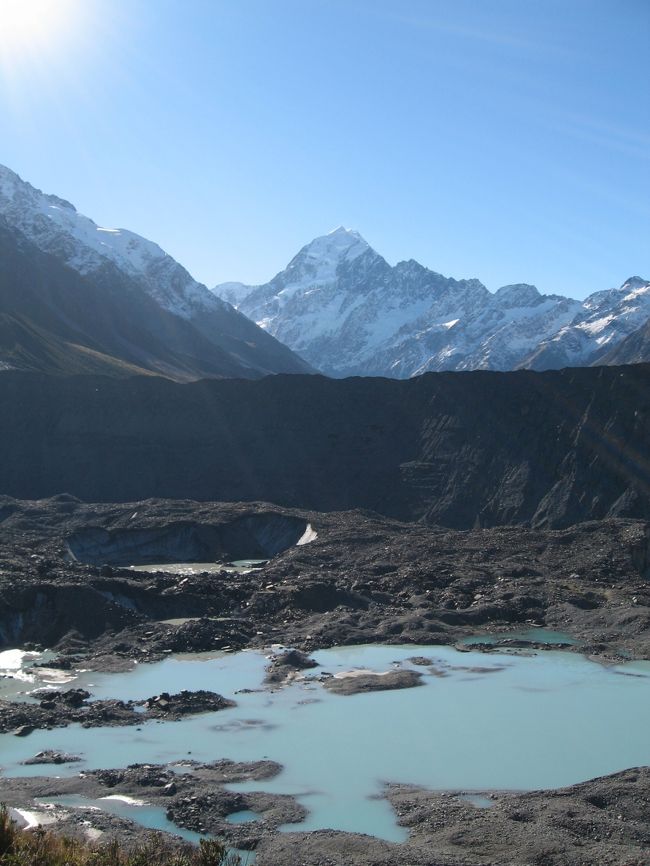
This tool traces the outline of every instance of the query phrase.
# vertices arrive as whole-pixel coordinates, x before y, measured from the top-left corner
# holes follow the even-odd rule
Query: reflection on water
[[[19,762],[46,747],[83,755],[86,764],[57,767],[57,773],[71,775],[86,767],[122,766],[139,762],[165,763],[190,758],[200,761],[273,759],[285,767],[274,779],[231,785],[234,790],[258,790],[295,795],[310,812],[305,822],[290,829],[332,828],[362,832],[398,841],[406,838],[386,800],[377,797],[386,782],[412,783],[439,790],[480,792],[495,789],[524,789],[558,787],[650,762],[650,663],[642,661],[609,668],[573,653],[550,651],[522,656],[498,653],[491,655],[445,647],[365,646],[320,651],[313,654],[322,667],[309,670],[308,676],[365,669],[381,672],[400,667],[422,671],[424,687],[347,696],[332,694],[313,681],[272,692],[259,690],[268,658],[257,652],[212,655],[188,660],[170,659],[120,674],[87,674],[78,681],[99,698],[139,699],[165,691],[206,688],[237,700],[237,707],[176,722],[148,722],[136,733],[132,728],[60,729],[36,732],[24,739],[7,735],[0,737],[2,764],[8,774],[40,774],[43,768],[21,766]],[[407,659],[425,655],[438,676]]]

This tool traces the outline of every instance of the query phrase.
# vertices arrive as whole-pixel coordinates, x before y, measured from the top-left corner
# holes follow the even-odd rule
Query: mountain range
[[[272,373],[312,373],[317,370],[331,376],[370,375],[405,379],[428,371],[485,369],[503,371],[525,368],[537,370],[643,361],[650,359],[650,282],[635,275],[617,289],[596,292],[582,301],[559,295],[543,295],[531,284],[508,285],[492,293],[477,279],[453,280],[410,260],[391,266],[357,232],[341,227],[308,243],[273,280],[259,287],[227,282],[211,290],[194,279],[185,268],[154,243],[127,230],[100,227],[59,196],[45,194],[0,165],[0,369],[63,373],[154,374],[182,381],[204,378],[255,378]]]
[[[126,230],[103,228],[79,213],[71,203],[36,189],[8,168],[0,166],[0,368],[46,372],[127,374],[152,373],[183,381],[205,377],[257,377],[270,373],[310,372],[310,367],[295,354],[197,281],[175,260],[154,243]]]
[[[625,363],[625,355],[613,355],[613,349],[650,319],[650,281],[631,276],[620,288],[596,292],[582,301],[559,295],[543,295],[532,284],[507,285],[492,294],[479,280],[447,278],[410,259],[391,266],[357,232],[340,227],[304,246],[283,270],[265,285],[253,286],[232,282],[219,285],[212,290],[321,371],[332,376],[373,375],[406,378],[429,371],[487,369],[504,371],[522,368],[540,370],[605,363]]]

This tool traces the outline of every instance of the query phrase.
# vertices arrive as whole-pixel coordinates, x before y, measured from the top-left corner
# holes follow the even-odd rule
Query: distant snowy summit
[[[340,227],[304,246],[283,271],[261,287],[229,282],[215,287],[215,292],[323,372],[336,376],[373,375],[406,378],[428,371],[484,369],[509,370],[518,368],[547,369],[595,364],[619,342],[644,324],[650,316],[650,282],[634,276],[620,288],[596,293],[581,301],[558,295],[542,295],[532,284],[509,285],[492,294],[478,279],[457,280],[443,276],[410,259],[392,267],[355,231]]]

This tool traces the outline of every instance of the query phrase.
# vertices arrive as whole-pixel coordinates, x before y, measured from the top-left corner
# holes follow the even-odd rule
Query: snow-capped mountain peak
[[[332,230],[325,235],[314,239],[308,246],[322,247],[331,250],[336,250],[340,251],[342,255],[348,255],[351,251],[354,256],[370,247],[360,233],[356,230],[347,228],[341,225]]]
[[[541,294],[535,286],[524,283],[504,286],[492,294],[478,279],[454,280],[428,269],[412,259],[391,266],[355,231],[340,227],[304,246],[287,267],[267,284],[254,287],[228,283],[213,290],[236,305],[245,314],[323,371],[333,375],[377,375],[405,377],[436,370],[543,368],[592,363],[609,347],[650,315],[650,284],[638,277],[631,277],[622,288],[598,292],[581,302],[566,296]]]
[[[621,289],[624,290],[633,291],[637,289],[645,289],[650,288],[650,281],[644,279],[638,276],[631,276],[622,284]]]
[[[353,261],[371,248],[358,232],[340,226],[327,234],[316,238],[301,249],[288,266],[285,272],[290,281],[306,285],[320,285],[335,278],[339,267],[345,262]]]
[[[542,296],[535,286],[528,284],[514,284],[501,287],[496,291],[494,297],[503,307],[510,307],[533,306],[541,300]]]
[[[343,225],[339,225],[324,236],[334,239],[346,239],[350,242],[357,240],[364,240],[357,230],[344,227]]]

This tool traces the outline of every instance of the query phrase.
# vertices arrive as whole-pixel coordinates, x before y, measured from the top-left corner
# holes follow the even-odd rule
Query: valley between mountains
[[[257,377],[274,373],[320,372],[337,378],[354,375],[406,378],[432,371],[546,369],[650,361],[642,335],[650,316],[650,282],[632,275],[618,288],[600,288],[581,302],[565,295],[545,295],[526,283],[504,286],[492,294],[479,280],[446,277],[410,259],[392,266],[355,231],[341,227],[306,244],[282,271],[261,287],[228,282],[209,290],[155,243],[127,230],[99,226],[63,198],[41,192],[5,166],[0,166],[0,368],[52,373],[104,373],[115,376],[151,373],[182,381],[208,377]]]

